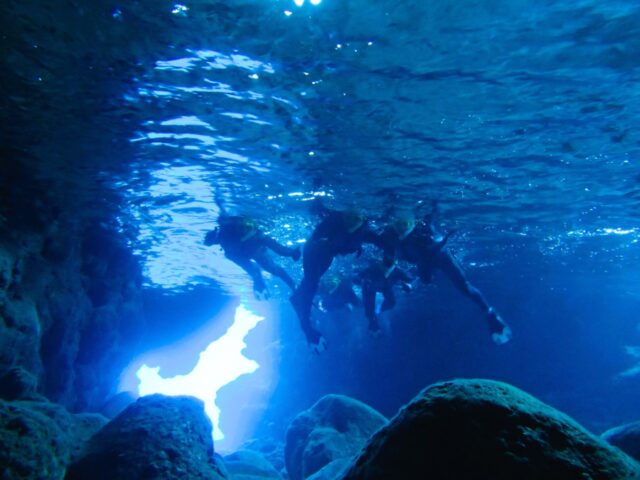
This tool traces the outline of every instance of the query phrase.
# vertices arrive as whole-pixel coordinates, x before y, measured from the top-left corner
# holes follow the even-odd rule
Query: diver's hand
[[[506,343],[510,341],[512,337],[512,330],[501,317],[493,308],[490,308],[487,315],[487,319],[489,323],[489,327],[491,334],[492,339],[497,345],[501,345]]]
[[[323,352],[327,349],[327,346],[325,338],[321,336],[318,341],[318,342],[313,344],[309,343],[312,353],[317,354],[319,354]]]
[[[269,291],[266,286],[260,287],[262,288],[256,288],[254,285],[254,295],[257,300],[268,300],[271,296],[270,292]]]
[[[310,348],[313,353],[317,354],[321,353],[326,350],[327,346],[326,341],[319,331],[314,329],[310,329],[310,330],[306,332],[306,337]]]
[[[314,305],[319,311],[323,313],[327,313],[328,311],[325,307],[322,301],[323,300],[321,300],[316,303],[314,303]]]

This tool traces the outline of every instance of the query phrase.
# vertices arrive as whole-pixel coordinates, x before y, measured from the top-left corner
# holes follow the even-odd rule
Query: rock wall
[[[140,266],[125,246],[121,237],[110,224],[97,217],[88,219],[68,207],[62,208],[45,185],[39,183],[23,168],[15,166],[0,181],[3,202],[0,208],[0,378],[12,369],[19,368],[35,379],[38,392],[72,410],[97,410],[112,391],[119,373],[129,360],[130,350],[141,336],[143,325]],[[10,155],[2,160],[15,159],[14,154]]]
[[[109,479],[134,480],[143,478],[172,480],[186,478],[190,479],[217,480],[225,478],[226,474],[216,462],[211,432],[212,428],[201,401],[191,397],[168,397],[160,395],[151,395],[141,398],[130,406],[98,432],[89,442],[81,459],[70,467],[65,478],[69,480],[96,480]]]

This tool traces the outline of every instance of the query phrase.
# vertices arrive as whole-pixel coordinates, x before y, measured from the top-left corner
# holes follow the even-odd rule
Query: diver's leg
[[[447,251],[441,251],[438,256],[438,265],[460,291],[482,308],[486,315],[494,342],[500,344],[508,342],[511,338],[511,330],[500,316],[488,303],[480,291],[468,281],[462,269],[456,260]]]
[[[321,334],[311,326],[311,310],[314,296],[317,290],[320,279],[332,263],[333,259],[333,254],[327,245],[321,244],[318,242],[308,242],[304,250],[303,257],[303,263],[304,275],[300,284],[291,297],[291,302],[298,316],[302,329],[306,336],[310,344],[317,344],[321,339]]]
[[[254,256],[255,261],[266,271],[279,278],[287,284],[291,290],[295,290],[295,283],[288,273],[281,266],[277,265],[269,255],[263,247]]]
[[[275,253],[280,256],[288,257],[292,258],[297,261],[300,257],[301,253],[300,247],[293,248],[283,245],[279,243],[274,239],[265,235],[262,240],[263,242],[263,246],[271,250]]]
[[[368,282],[364,282],[362,288],[362,294],[363,304],[365,315],[369,322],[369,327],[370,331],[374,333],[379,331],[380,327],[378,321],[375,310],[376,291]]]
[[[441,252],[438,256],[438,265],[441,269],[453,283],[459,291],[469,298],[488,314],[491,307],[490,306],[480,291],[470,283],[458,262],[447,252]]]
[[[228,258],[239,266],[249,274],[253,281],[253,287],[255,292],[260,293],[264,292],[266,289],[266,285],[264,281],[260,267],[255,262],[248,258],[234,255],[233,256],[227,255],[227,259]]]

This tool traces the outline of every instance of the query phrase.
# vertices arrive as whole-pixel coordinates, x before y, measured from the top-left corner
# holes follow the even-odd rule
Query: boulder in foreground
[[[310,476],[335,460],[352,457],[357,454],[372,434],[387,423],[387,419],[375,410],[363,403],[343,395],[327,395],[310,408],[297,416],[292,422],[287,432],[285,450],[285,463],[291,480],[301,480]]]
[[[589,432],[567,416],[513,386],[490,380],[457,380],[431,385],[399,412],[389,425],[374,435],[360,456],[344,476],[344,480],[406,478],[453,479],[555,479],[632,479],[640,477],[640,466],[632,459]]]
[[[205,415],[202,402],[192,397],[168,397],[160,395],[151,395],[140,399],[126,409],[95,435],[91,440],[84,456],[68,470],[66,479],[107,480],[173,479],[214,480],[225,477],[215,460],[210,420]]]
[[[0,478],[7,480],[19,479],[23,480],[38,479],[61,480],[68,464],[77,458],[79,452],[90,437],[106,423],[106,419],[96,414],[71,414],[62,406],[47,402],[23,401],[0,401]]]

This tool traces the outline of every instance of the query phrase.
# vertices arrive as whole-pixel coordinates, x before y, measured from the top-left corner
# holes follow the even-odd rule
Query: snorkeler
[[[366,215],[358,209],[343,211],[330,210],[323,207],[321,212],[324,218],[315,228],[305,246],[303,252],[303,265],[304,275],[300,284],[290,298],[292,304],[297,314],[303,331],[314,352],[322,352],[326,347],[325,338],[311,325],[311,310],[314,298],[321,278],[328,269],[336,256],[361,253],[363,244],[367,243],[381,246],[378,235],[370,228]]]
[[[380,327],[376,310],[376,297],[377,293],[381,293],[383,297],[383,302],[379,311],[382,312],[392,309],[396,303],[396,299],[393,287],[398,283],[406,293],[412,290],[412,278],[403,270],[397,266],[397,262],[393,261],[390,265],[380,261],[373,261],[370,266],[359,273],[356,282],[362,286],[362,299],[364,307],[365,315],[369,322],[369,329],[372,333],[376,333],[380,331]]]
[[[406,261],[417,266],[419,278],[425,283],[431,283],[435,270],[440,270],[451,280],[458,290],[479,306],[485,313],[492,338],[496,344],[504,344],[511,339],[512,333],[510,328],[495,310],[486,300],[480,291],[470,283],[460,265],[449,251],[444,248],[448,239],[448,235],[443,237],[435,231],[430,214],[423,221],[417,221],[414,212],[397,212],[393,217],[391,223],[382,234],[385,253],[385,265],[391,265],[397,259]]]
[[[261,295],[268,298],[268,291],[262,275],[262,269],[281,279],[294,291],[295,283],[288,273],[280,266],[275,263],[267,251],[267,248],[280,256],[289,257],[296,261],[300,260],[301,252],[300,247],[292,248],[282,245],[272,238],[261,232],[253,219],[245,216],[233,216],[225,214],[221,214],[218,219],[219,227],[206,233],[204,242],[206,246],[220,245],[224,252],[225,256],[246,271],[253,280],[253,288],[257,298]]]
[[[320,311],[325,312],[335,312],[344,309],[353,310],[353,308],[360,305],[360,299],[354,289],[354,284],[349,278],[333,274],[331,275],[326,275],[320,282],[317,293],[318,299],[317,306]]]

